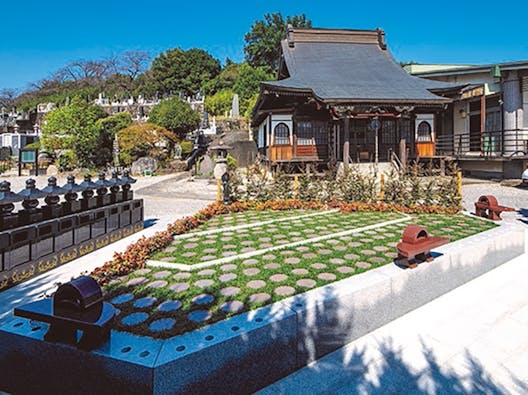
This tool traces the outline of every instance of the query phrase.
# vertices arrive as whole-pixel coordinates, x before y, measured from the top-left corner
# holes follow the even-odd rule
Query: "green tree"
[[[43,146],[53,150],[72,149],[79,166],[89,166],[94,165],[97,152],[99,134],[97,126],[97,120],[106,116],[103,110],[99,107],[91,104],[76,96],[68,104],[51,111],[46,115],[46,119],[41,140]]]
[[[248,108],[250,99],[259,92],[260,83],[263,81],[270,80],[273,78],[271,74],[267,72],[264,67],[253,67],[246,63],[242,63],[239,68],[239,75],[233,87],[234,92],[239,95],[240,113],[244,114]]]
[[[206,96],[213,95],[218,92],[222,90],[232,90],[235,83],[239,76],[239,69],[241,64],[231,62],[228,58],[229,62],[216,77],[204,84],[203,88],[203,92]]]
[[[306,19],[305,14],[297,15],[292,17],[288,16],[285,18],[279,13],[270,14],[266,13],[263,20],[255,21],[250,30],[244,37],[245,43],[244,50],[246,58],[250,65],[256,67],[264,67],[271,71],[275,71],[278,69],[280,57],[280,43],[285,37],[288,23],[295,27],[302,27],[311,28],[311,21]]]
[[[221,68],[218,60],[214,59],[209,53],[202,49],[193,48],[186,51],[179,48],[175,48],[166,51],[153,60],[151,68],[152,76],[157,85],[160,92],[166,94],[182,92],[189,96],[198,93],[202,88],[204,84],[219,74]]]
[[[125,112],[121,112],[111,116],[97,120],[96,124],[96,128],[98,132],[98,140],[97,155],[95,159],[95,164],[98,166],[102,166],[112,162],[113,158],[112,156],[114,139],[116,134],[121,130],[129,126],[132,122],[130,114]]]
[[[149,122],[159,125],[171,131],[176,134],[181,138],[185,136],[185,134],[195,129],[199,126],[201,118],[197,112],[193,111],[189,104],[176,97],[174,97],[161,101],[160,103],[153,107],[149,114]]]
[[[218,116],[219,115],[223,115],[231,109],[234,92],[231,90],[225,89],[219,91],[211,96],[206,96],[205,101],[205,110],[210,114]]]

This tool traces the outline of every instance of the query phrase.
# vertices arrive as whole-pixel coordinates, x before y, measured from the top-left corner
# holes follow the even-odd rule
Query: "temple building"
[[[444,112],[454,100],[444,95],[462,85],[416,77],[409,74],[396,62],[387,47],[383,30],[301,29],[288,27],[286,38],[281,42],[281,59],[277,81],[262,83],[259,97],[253,112],[253,125],[258,128],[257,141],[260,153],[270,165],[312,163],[324,165],[330,162],[343,162],[345,166],[352,162],[368,162],[389,161],[396,155],[401,159],[434,155],[436,135],[444,121]]]

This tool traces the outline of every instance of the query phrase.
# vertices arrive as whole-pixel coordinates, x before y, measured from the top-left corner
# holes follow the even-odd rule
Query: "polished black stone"
[[[92,209],[97,207],[97,198],[93,197],[89,197],[91,198],[84,198],[80,200],[81,204],[82,210],[87,210]]]
[[[81,201],[75,200],[64,202],[61,204],[63,215],[67,215],[76,213],[80,211],[81,211],[82,207],[81,205]]]

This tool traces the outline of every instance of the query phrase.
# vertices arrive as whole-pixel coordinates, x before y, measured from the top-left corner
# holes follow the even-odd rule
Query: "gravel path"
[[[500,205],[516,208],[517,212],[505,212],[500,215],[504,220],[509,221],[517,222],[521,221],[528,225],[528,189],[502,186],[495,182],[489,182],[463,185],[462,189],[463,199],[463,207],[470,212],[474,212],[474,204],[481,195],[492,195],[496,197]]]

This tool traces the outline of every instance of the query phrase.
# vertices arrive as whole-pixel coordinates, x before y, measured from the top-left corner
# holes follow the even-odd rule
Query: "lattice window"
[[[430,124],[427,122],[423,121],[419,123],[418,127],[418,131],[417,142],[431,142],[432,140],[432,133]]]
[[[274,144],[277,145],[289,145],[290,143],[289,133],[289,129],[287,125],[285,123],[281,122],[281,123],[277,124],[274,129]]]
[[[316,145],[326,145],[328,142],[328,123],[324,121],[299,121],[296,123],[297,131],[297,145],[303,146]]]

